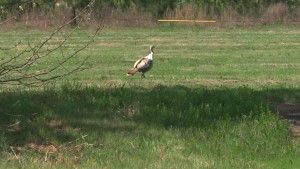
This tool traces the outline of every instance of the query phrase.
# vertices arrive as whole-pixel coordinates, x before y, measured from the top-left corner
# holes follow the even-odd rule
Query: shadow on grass
[[[238,122],[245,116],[253,118],[263,113],[270,112],[268,102],[270,99],[274,101],[296,101],[300,100],[300,89],[274,89],[256,90],[244,87],[238,88],[215,88],[213,89],[204,87],[194,88],[189,88],[181,86],[175,86],[171,87],[163,86],[158,86],[152,89],[134,88],[109,88],[83,87],[79,85],[66,85],[58,89],[56,88],[51,88],[40,91],[8,91],[0,93],[0,123],[2,139],[10,145],[25,145],[32,142],[49,142],[53,141],[64,143],[77,139],[80,133],[92,133],[100,135],[106,132],[133,132],[138,124],[158,126],[163,128],[176,127],[180,128],[199,127],[203,128],[214,125],[214,121],[225,119]]]

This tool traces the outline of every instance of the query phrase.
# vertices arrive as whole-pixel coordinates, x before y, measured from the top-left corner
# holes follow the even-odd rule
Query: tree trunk
[[[72,26],[76,26],[77,25],[76,16],[77,18],[76,14],[76,10],[75,6],[71,6],[71,24]]]

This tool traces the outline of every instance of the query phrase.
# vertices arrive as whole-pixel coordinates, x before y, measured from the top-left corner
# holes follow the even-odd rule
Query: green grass
[[[65,81],[40,88],[12,88],[2,87],[0,95],[0,168],[265,168],[297,168],[300,164],[300,149],[299,139],[292,136],[288,129],[288,121],[278,119],[277,111],[269,105],[269,101],[288,102],[299,103],[300,91],[298,87],[300,79],[298,74],[300,62],[298,58],[300,49],[299,29],[293,26],[274,25],[245,28],[187,27],[165,26],[146,28],[125,27],[119,28],[105,28],[97,38],[95,43],[78,56],[92,55],[88,63],[92,68],[68,77]],[[148,54],[150,44],[156,44],[154,68],[146,74],[146,78],[142,79],[137,75],[128,78],[125,74],[140,56]],[[1,30],[1,46],[11,44],[18,39],[29,38],[19,30],[13,31]],[[80,30],[65,49],[66,54],[87,40],[87,36],[90,30]],[[40,31],[32,30],[29,37],[34,41],[42,36]],[[45,63],[53,63],[52,57],[36,65],[35,69],[43,67]],[[69,66],[75,65],[79,60],[70,61]]]
[[[169,85],[170,83],[188,85],[206,85],[210,83],[217,85],[232,85],[237,83],[244,85],[261,85],[273,83],[280,84],[296,84],[299,80],[299,63],[297,59],[299,52],[299,38],[294,35],[300,32],[296,28],[276,27],[274,32],[272,27],[250,29],[244,28],[228,29],[204,28],[192,27],[194,28],[177,28],[162,27],[158,28],[144,29],[143,30],[128,28],[112,30],[107,33],[103,32],[99,39],[101,47],[95,49],[96,58],[105,57],[102,61],[98,59],[97,67],[93,69],[102,75],[96,74],[93,79],[102,77],[119,81],[128,81],[123,74],[128,70],[128,66],[141,55],[147,54],[149,44],[156,44],[154,69],[149,74],[147,83],[153,79],[154,83],[157,82]],[[109,46],[103,47],[108,42]],[[127,39],[124,41],[119,39]]]

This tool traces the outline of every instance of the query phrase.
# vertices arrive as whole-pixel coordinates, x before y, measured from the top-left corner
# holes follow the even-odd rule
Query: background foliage
[[[108,7],[111,8],[120,9],[123,11],[134,8],[138,10],[150,13],[153,17],[162,17],[167,10],[173,10],[177,8],[181,8],[191,4],[196,7],[200,9],[205,10],[208,15],[221,15],[223,11],[229,9],[240,15],[252,15],[254,16],[259,14],[267,7],[271,5],[281,3],[287,5],[290,9],[295,10],[299,7],[300,1],[298,0],[95,0],[95,3],[93,3],[93,7],[95,8],[95,12],[98,12]],[[62,4],[66,7],[74,8],[78,9],[82,8],[87,5],[91,1],[85,0],[0,0],[0,4],[2,17],[6,15],[3,14],[11,13],[15,13],[19,11],[19,6],[23,6],[23,9],[34,11],[35,10],[43,11],[47,11],[51,9],[54,9],[57,5]]]

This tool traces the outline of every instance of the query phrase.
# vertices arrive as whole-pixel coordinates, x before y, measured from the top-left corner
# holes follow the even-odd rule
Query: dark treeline
[[[206,17],[219,17],[224,14],[224,11],[229,11],[236,16],[242,16],[259,17],[269,6],[279,4],[284,5],[289,13],[299,13],[300,0],[92,0],[93,2],[91,6],[96,14],[104,11],[104,9],[117,9],[123,12],[125,12],[133,9],[141,13],[146,13],[156,18],[166,16],[166,13],[177,9],[181,9],[189,5],[198,10],[204,11]],[[23,11],[46,13],[54,9],[61,8],[69,8],[74,18],[77,11],[83,8],[91,2],[91,0],[0,0],[0,14],[1,20],[10,15],[20,13],[21,9]]]
[[[280,3],[287,5],[291,9],[296,11],[298,6],[299,8],[300,0],[110,0],[109,3],[110,6],[124,10],[130,9],[132,6],[145,11],[150,12],[153,16],[157,16],[162,17],[167,10],[172,10],[184,7],[191,4],[206,11],[207,15],[221,15],[222,11],[230,9],[239,14],[245,15],[249,14],[253,15],[258,14],[268,6]],[[97,0],[100,1],[103,3],[103,0]]]

